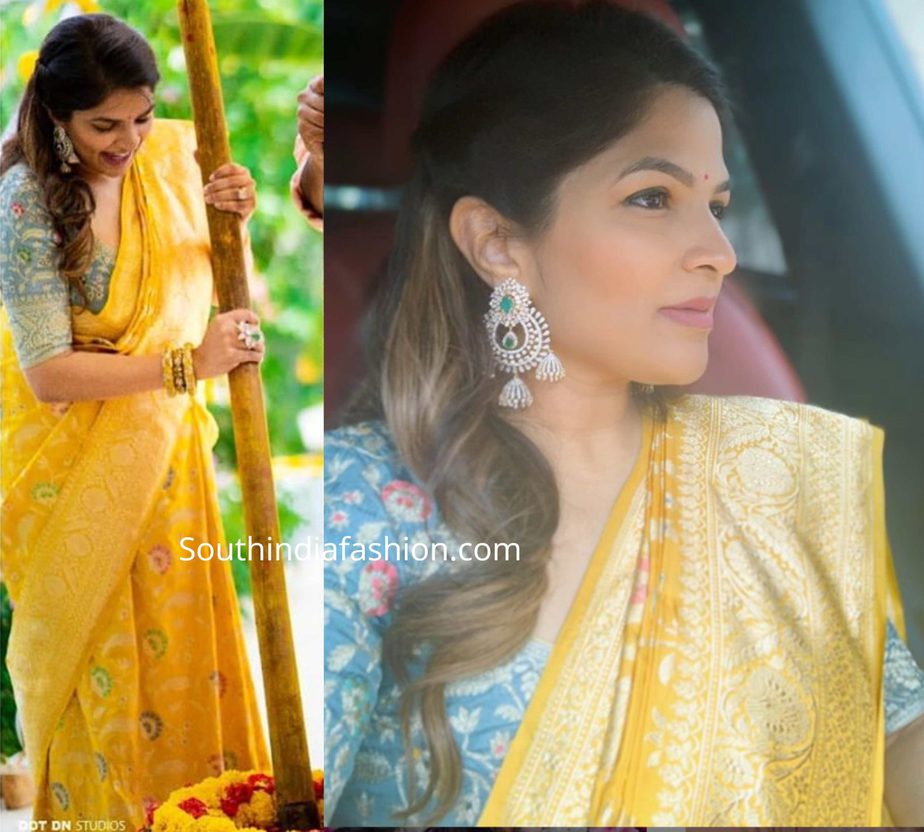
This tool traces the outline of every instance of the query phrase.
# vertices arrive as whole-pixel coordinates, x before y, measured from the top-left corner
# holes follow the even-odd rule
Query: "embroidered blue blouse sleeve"
[[[924,673],[889,619],[884,670],[884,679],[886,734],[891,734],[903,728],[924,715]]]
[[[29,368],[70,350],[72,341],[69,292],[56,267],[57,255],[51,218],[42,203],[40,188],[34,177],[24,165],[17,165],[7,171],[0,183],[0,292],[9,320],[13,342],[21,367]]]
[[[330,433],[325,446],[325,546],[338,546],[338,559],[328,558],[325,568],[325,724],[326,732],[325,813],[332,818],[345,786],[352,776],[358,753],[368,730],[382,680],[381,651],[383,622],[376,612],[368,584],[370,573],[361,561],[350,561],[353,546],[380,540],[387,535],[398,539],[380,496],[382,480],[388,475],[387,463],[369,452],[363,443],[375,441],[374,434],[357,434],[348,429],[352,434],[349,438]]]

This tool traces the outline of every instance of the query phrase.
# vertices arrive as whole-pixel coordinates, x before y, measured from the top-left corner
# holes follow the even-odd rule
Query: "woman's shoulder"
[[[382,420],[368,420],[339,427],[326,432],[325,437],[325,453],[330,449],[342,453],[354,453],[360,456],[382,459],[397,456],[396,446],[387,427]]]
[[[847,504],[865,512],[870,496],[879,493],[882,481],[882,454],[885,432],[864,419],[809,404],[750,396],[719,396],[689,395],[672,406],[673,424],[680,424],[680,458],[692,462],[692,470],[709,470],[711,486],[723,493],[729,504],[739,500],[744,507],[756,499],[779,500],[785,495],[799,495],[796,501],[782,500],[793,512],[802,505],[802,516],[807,516],[805,505],[820,507],[814,516],[836,518]]]
[[[707,421],[727,429],[723,433],[734,432],[738,429],[750,425],[764,425],[772,429],[773,435],[780,437],[788,432],[805,438],[815,434],[821,436],[830,431],[852,432],[868,436],[882,429],[872,424],[868,420],[810,404],[755,396],[741,395],[722,396],[702,394],[685,394],[671,403],[671,413],[677,419],[688,422]]]
[[[366,480],[373,476],[377,480],[401,478],[408,479],[412,476],[408,468],[403,462],[395,443],[385,423],[376,419],[344,426],[325,433],[325,476],[329,485],[345,478],[354,478],[359,471],[365,471]]]
[[[35,173],[24,163],[19,163],[6,170],[0,180],[0,285],[5,303],[9,305],[14,297],[33,299],[38,296],[54,298],[56,309],[59,301],[67,302],[67,291],[57,272],[57,235],[51,217],[44,204],[41,185]]]
[[[377,514],[382,514],[397,523],[413,523],[427,521],[432,511],[432,501],[404,462],[386,425],[380,421],[366,421],[329,431],[325,437],[325,497],[329,505],[341,501],[354,505],[361,503],[378,505]]]
[[[325,438],[325,536],[338,547],[337,563],[331,565],[332,571],[345,581],[361,581],[380,576],[383,571],[403,585],[417,582],[449,565],[441,556],[444,550],[448,553],[457,545],[454,536],[442,520],[435,502],[403,461],[387,426],[382,421],[366,421],[329,431]]]
[[[0,206],[2,206],[4,224],[11,222],[36,209],[44,211],[42,203],[42,188],[37,175],[25,162],[19,162],[8,169],[0,179]]]

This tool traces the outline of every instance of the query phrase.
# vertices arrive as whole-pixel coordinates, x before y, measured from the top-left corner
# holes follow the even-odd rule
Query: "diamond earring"
[[[489,308],[485,321],[496,367],[514,375],[504,386],[498,401],[500,406],[518,409],[527,407],[533,403],[533,396],[519,374],[536,368],[536,380],[558,381],[564,378],[565,371],[558,357],[552,352],[548,325],[543,316],[532,304],[526,287],[509,277],[495,287],[491,295]]]
[[[72,171],[71,165],[78,164],[79,160],[75,152],[74,146],[72,141],[62,126],[59,124],[54,126],[53,139],[53,145],[55,153],[60,162],[60,168],[61,172],[66,174]]]

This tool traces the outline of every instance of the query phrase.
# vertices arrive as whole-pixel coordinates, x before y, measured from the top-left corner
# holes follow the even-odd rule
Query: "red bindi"
[[[708,174],[704,174],[704,181],[708,181],[709,177],[709,175]]]

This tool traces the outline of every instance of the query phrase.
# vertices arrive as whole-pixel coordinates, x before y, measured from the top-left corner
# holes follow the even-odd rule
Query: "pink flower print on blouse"
[[[332,511],[327,524],[332,528],[337,529],[345,527],[350,519],[346,511],[341,510]]]
[[[398,576],[396,568],[393,564],[381,561],[376,561],[366,565],[360,575],[359,588],[359,595],[360,607],[365,615],[376,617],[386,614],[389,610],[392,599],[398,587]]]
[[[25,211],[24,207],[21,203],[17,202],[13,202],[11,205],[11,211],[16,218],[22,217]]]
[[[431,501],[424,491],[412,483],[401,480],[395,480],[385,485],[381,493],[381,498],[388,512],[398,520],[406,522],[420,522],[425,520],[430,516],[432,509]]]
[[[509,733],[505,731],[498,731],[493,734],[490,741],[491,751],[492,755],[497,759],[503,758],[507,752],[510,739]]]

